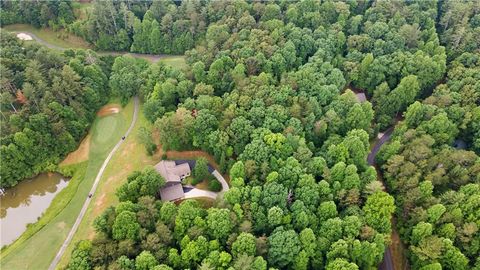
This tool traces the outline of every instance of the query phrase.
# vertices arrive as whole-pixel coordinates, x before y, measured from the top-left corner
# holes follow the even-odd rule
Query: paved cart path
[[[62,257],[66,249],[70,243],[80,224],[86,212],[91,201],[93,196],[91,197],[87,196],[82,208],[75,222],[68,235],[54,259],[50,265],[48,269],[50,270],[54,270]],[[103,174],[109,162],[124,140],[125,139],[119,138],[119,140],[107,157],[103,163],[96,177],[92,187],[89,193],[93,195],[95,192]],[[134,112],[131,124],[130,125],[124,136],[127,137],[133,128],[137,120],[138,116],[138,110],[139,102],[138,97],[134,97]]]

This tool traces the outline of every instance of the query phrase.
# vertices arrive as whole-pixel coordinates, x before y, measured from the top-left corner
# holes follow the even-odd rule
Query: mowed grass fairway
[[[95,218],[101,214],[107,207],[118,204],[118,200],[115,194],[116,189],[125,182],[129,174],[136,170],[142,170],[149,165],[154,165],[160,161],[162,154],[157,152],[154,156],[148,156],[143,145],[138,142],[137,135],[140,127],[146,127],[150,129],[151,125],[145,118],[142,111],[142,104],[140,104],[138,119],[131,133],[112,158],[104,173],[91,203],[72,241],[68,247],[63,257],[58,265],[57,269],[62,269],[67,265],[74,247],[77,242],[83,239],[92,239],[95,234],[94,229],[92,225]]]
[[[12,32],[27,32],[31,33],[35,35],[46,42],[52,45],[64,48],[78,48],[87,49],[92,47],[85,41],[81,38],[74,35],[68,33],[63,30],[56,32],[48,28],[36,28],[31,25],[27,24],[14,24],[10,25],[2,26],[2,29]],[[63,35],[67,36],[67,38],[63,39],[58,36]]]
[[[89,158],[85,166],[78,167],[84,169],[84,176],[79,185],[77,190],[69,202],[62,211],[48,222],[45,226],[32,236],[21,243],[17,245],[13,245],[2,252],[2,257],[0,261],[0,268],[12,270],[23,269],[47,269],[66,237],[76,219],[88,193],[101,166],[108,154],[121,137],[126,131],[133,117],[133,100],[119,113],[103,117],[98,117],[95,121],[91,129],[91,138]],[[4,251],[7,256],[3,256]]]

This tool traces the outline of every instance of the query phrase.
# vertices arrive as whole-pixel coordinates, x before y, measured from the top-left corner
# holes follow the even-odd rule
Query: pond
[[[27,224],[36,222],[39,218],[49,206],[55,196],[63,189],[67,186],[68,182],[66,178],[59,174],[41,174],[31,179],[24,180],[14,187],[6,190],[4,194],[0,196],[0,229],[1,233],[0,242],[0,246],[11,244],[15,240],[26,230]]]

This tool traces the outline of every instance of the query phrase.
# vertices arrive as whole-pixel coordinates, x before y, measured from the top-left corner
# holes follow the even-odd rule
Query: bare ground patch
[[[62,165],[66,165],[78,163],[83,161],[88,160],[89,155],[90,143],[90,139],[91,137],[89,133],[83,140],[77,150],[68,154],[66,158],[59,164]]]
[[[118,104],[110,104],[104,106],[97,112],[97,116],[101,117],[113,114],[119,113],[121,109],[121,106]]]

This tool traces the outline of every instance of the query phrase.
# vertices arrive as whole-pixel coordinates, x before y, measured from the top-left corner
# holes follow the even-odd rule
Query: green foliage
[[[227,209],[217,209],[213,208],[208,210],[208,214],[206,220],[209,233],[213,238],[221,240],[226,240],[226,239],[232,230],[234,226],[234,224],[230,216],[230,211]]]
[[[106,76],[99,66],[106,65],[93,51],[90,57],[93,62],[87,61],[84,56],[85,52],[81,51],[71,54],[60,54],[37,45],[26,46],[13,35],[2,30],[1,37],[2,54],[1,52],[2,68],[0,107],[2,116],[0,153],[2,160],[0,167],[0,188],[14,187],[21,179],[32,177],[42,172],[55,170],[56,166],[69,152],[73,151],[84,136],[95,117],[95,112],[108,98],[108,91],[106,87]],[[52,7],[58,5],[53,2]]]
[[[155,169],[150,167],[145,169],[141,172],[137,171],[132,173],[127,179],[127,182],[120,186],[116,192],[117,196],[118,196],[120,201],[126,201],[137,202],[138,199],[143,196],[150,196],[155,197],[161,187],[165,184],[165,180],[163,178]]]
[[[91,265],[90,258],[89,258],[92,247],[92,243],[90,241],[86,240],[82,240],[76,244],[75,250],[72,252],[72,256],[67,268],[68,269],[77,269],[84,270],[91,269]]]
[[[148,155],[152,155],[156,152],[157,148],[157,145],[154,143],[151,132],[150,130],[144,127],[141,127],[138,131],[137,137],[140,143],[141,143],[144,145]]]
[[[281,227],[279,227],[269,236],[268,241],[268,260],[274,265],[282,268],[293,263],[300,251],[300,242],[298,236],[296,232],[292,230],[285,230]]]
[[[135,213],[128,211],[123,211],[117,216],[113,225],[112,226],[112,233],[113,239],[118,240],[122,240],[127,239],[136,240],[139,235],[140,225],[137,223]]]
[[[208,181],[208,189],[211,191],[218,192],[222,190],[222,186],[220,182],[214,178],[212,177],[210,177]]]
[[[135,259],[135,269],[142,270],[155,270],[155,267],[158,263],[154,256],[148,251],[142,251]]]
[[[129,56],[122,56],[116,58],[112,67],[112,72],[110,78],[109,85],[112,90],[112,93],[120,98],[122,105],[126,105],[129,99],[138,93],[140,87],[143,82],[140,74],[147,66],[146,60],[131,57]]]
[[[412,269],[467,269],[475,267],[478,250],[478,217],[475,202],[478,196],[478,156],[467,149],[478,150],[480,128],[478,55],[468,52],[449,64],[448,77],[442,81],[447,65],[447,59],[462,49],[474,51],[464,40],[473,41],[477,22],[472,3],[432,2],[397,2],[381,1],[371,6],[355,2],[307,1],[279,3],[247,2],[168,2],[128,3],[101,1],[81,28],[98,47],[119,47],[122,43],[133,52],[154,53],[184,53],[188,64],[183,72],[160,63],[147,66],[117,57],[110,80],[112,91],[125,99],[137,93],[145,100],[144,114],[158,132],[163,150],[202,150],[211,154],[223,172],[230,172],[231,186],[207,212],[193,199],[176,204],[152,200],[152,191],[161,187],[137,173],[117,192],[121,202],[115,209],[109,209],[94,223],[100,233],[93,243],[96,251],[107,245],[122,246],[122,264],[133,269],[133,259],[144,251],[174,269],[265,269],[272,266],[282,269],[372,269],[380,263],[392,228],[391,217],[396,212],[401,236],[408,248]],[[371,140],[403,114],[405,119],[396,126],[391,142],[382,148],[376,158],[388,190],[395,198],[386,193],[374,167],[367,163]],[[107,268],[120,264],[116,256],[98,258],[96,253],[90,256],[92,267]],[[194,183],[209,177],[206,168],[199,159],[193,173]],[[6,138],[28,147],[34,144],[21,135]],[[369,101],[359,101],[349,88],[365,93]],[[11,127],[22,126],[23,118],[11,116]],[[462,25],[456,39],[450,21]],[[11,99],[2,97],[2,108],[8,108]],[[450,12],[450,8],[465,14],[464,20]],[[466,150],[454,150],[460,138]],[[78,61],[71,61],[70,65],[77,73]],[[127,239],[117,241],[115,235]],[[57,103],[48,108],[58,109]],[[215,180],[208,184],[219,186]]]
[[[384,192],[376,192],[367,198],[366,204],[363,208],[365,215],[365,219],[367,224],[376,230],[381,233],[389,233],[391,230],[390,218],[395,209],[393,197]]]
[[[245,254],[249,256],[254,256],[256,253],[256,243],[255,238],[252,234],[248,233],[241,233],[232,245],[232,255],[236,257],[240,255],[241,254]]]
[[[195,166],[192,171],[192,175],[195,179],[197,183],[198,183],[206,179],[210,174],[208,170],[208,160],[204,158],[200,158],[196,160],[195,165]]]

